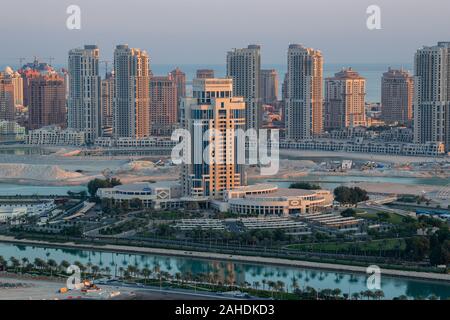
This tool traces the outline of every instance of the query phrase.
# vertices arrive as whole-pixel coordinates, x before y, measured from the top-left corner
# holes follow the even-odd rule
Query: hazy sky
[[[226,51],[236,47],[243,47],[250,43],[261,44],[263,64],[285,63],[288,43],[299,43],[322,50],[326,62],[338,63],[399,62],[411,62],[415,50],[422,45],[431,45],[441,40],[450,41],[450,0],[444,0],[223,0],[22,0],[6,1],[2,0],[0,6],[0,64],[17,64],[18,57],[55,57],[55,64],[66,63],[68,49],[88,44],[99,44],[102,59],[111,59],[114,46],[119,43],[124,43],[147,50],[150,55],[152,64],[222,64],[225,60]],[[66,25],[66,9],[71,3],[81,7],[81,30],[67,30]],[[366,8],[373,3],[381,7],[381,30],[368,30],[366,26]]]

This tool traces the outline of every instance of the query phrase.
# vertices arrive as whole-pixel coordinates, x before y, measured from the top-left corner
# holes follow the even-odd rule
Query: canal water
[[[188,273],[195,274],[200,273],[214,275],[223,282],[250,283],[259,282],[261,289],[264,281],[281,281],[285,284],[285,288],[292,292],[293,286],[293,279],[295,278],[300,288],[308,286],[318,289],[334,289],[338,288],[344,293],[350,294],[367,290],[366,283],[367,275],[303,268],[289,267],[237,262],[168,256],[97,251],[74,249],[48,248],[32,246],[0,243],[0,255],[8,260],[12,256],[18,259],[27,258],[31,263],[36,258],[47,260],[52,259],[59,263],[64,260],[73,263],[77,261],[85,264],[90,263],[101,268],[109,267],[112,275],[119,274],[121,269],[125,269],[130,265],[134,265],[141,269],[145,267],[152,270],[156,266],[162,270],[174,275],[178,272],[182,274]],[[384,292],[386,300],[405,294],[408,298],[425,297],[432,295],[445,299],[450,298],[450,283],[418,280],[406,278],[381,277],[381,288]]]

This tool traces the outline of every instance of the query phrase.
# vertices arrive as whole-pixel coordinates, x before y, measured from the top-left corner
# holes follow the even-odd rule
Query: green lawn
[[[375,240],[363,242],[334,242],[326,243],[304,244],[295,244],[287,246],[290,249],[306,250],[321,251],[348,251],[356,248],[357,249],[363,251],[379,251],[380,249],[385,250],[395,250],[399,248],[404,251],[405,247],[405,239],[383,239],[381,240]]]
[[[385,212],[385,214],[389,216],[387,219],[380,219],[380,217],[375,213],[361,213],[357,214],[357,217],[359,217],[371,220],[379,220],[382,222],[387,222],[393,224],[402,224],[403,222],[404,217],[398,214]]]

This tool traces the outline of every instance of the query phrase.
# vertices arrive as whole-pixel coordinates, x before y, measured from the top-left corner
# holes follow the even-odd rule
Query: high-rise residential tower
[[[272,105],[276,103],[278,99],[278,75],[276,69],[262,69],[260,75],[260,92],[262,103]]]
[[[101,82],[101,95],[102,127],[104,130],[108,130],[113,127],[113,114],[114,106],[113,108],[114,100],[114,73],[108,73],[105,78]]]
[[[14,88],[7,77],[6,73],[0,72],[0,121],[2,120],[13,121],[15,117],[14,96]]]
[[[24,101],[23,100],[23,90],[24,92],[23,84],[23,80],[21,76],[18,72],[16,72],[10,67],[6,67],[5,70],[5,80],[13,86],[13,91],[14,97],[13,102],[15,106],[19,106],[23,105]]]
[[[173,80],[175,81],[177,89],[177,101],[181,101],[182,98],[186,97],[186,76],[184,72],[177,67],[177,68],[171,71],[170,74]]]
[[[70,50],[68,61],[69,86],[68,107],[68,127],[85,132],[86,136],[86,141],[92,142],[101,135],[102,116],[101,107],[101,78],[99,74],[99,48],[95,45],[85,45],[83,49],[79,48]]]
[[[67,126],[66,113],[66,89],[64,79],[56,73],[49,73],[47,74],[43,74],[37,77],[30,78],[29,87],[29,123],[28,125],[30,129],[38,129],[45,126],[56,125],[64,128]]]
[[[404,70],[398,70],[389,68],[389,70],[384,73],[381,82],[381,102],[382,106],[381,113],[382,118],[387,124],[398,122],[396,123],[409,125],[412,123],[413,111],[413,105],[414,83],[413,78],[410,73]]]
[[[184,195],[191,197],[203,197],[213,199],[222,199],[227,191],[245,184],[244,164],[238,164],[237,157],[237,139],[235,135],[235,130],[240,129],[245,130],[245,103],[243,97],[233,97],[232,90],[232,79],[224,79],[210,78],[206,79],[193,79],[193,97],[183,99],[181,106],[181,125],[191,133],[191,153],[190,164],[184,164],[182,171],[182,183]],[[209,161],[205,161],[203,157],[204,152],[210,156]]]
[[[150,99],[149,95],[150,75],[149,56],[145,51],[135,48],[131,48],[127,45],[117,45],[114,54],[115,97],[114,106],[114,135],[117,137],[127,137],[140,138],[150,136],[150,126],[149,111]]]
[[[419,48],[415,54],[414,71],[415,78],[414,101],[414,138],[416,143],[437,142],[441,142],[445,144],[445,150],[450,152],[450,42],[439,42],[436,46]]]
[[[287,60],[288,69],[286,109],[286,122],[287,138],[294,140],[311,138],[322,133],[323,129],[323,96],[322,92],[323,70],[323,58],[320,51],[302,46],[298,44],[291,44],[288,49]]]
[[[325,113],[324,126],[326,130],[339,129],[349,127],[366,126],[365,106],[366,84],[366,80],[351,68],[348,68],[336,73],[334,77],[327,78],[325,82]]]
[[[172,73],[167,76],[152,76],[150,84],[150,95],[151,99],[150,106],[150,116],[151,124],[150,126],[152,135],[168,135],[170,136],[173,129],[178,120],[177,111],[178,100],[177,96],[178,88],[178,84]]]
[[[260,92],[260,72],[261,68],[260,45],[249,45],[247,48],[235,49],[227,53],[227,76],[233,79],[233,95],[243,97],[246,104],[246,129],[251,128],[258,129],[262,124],[262,113]]]

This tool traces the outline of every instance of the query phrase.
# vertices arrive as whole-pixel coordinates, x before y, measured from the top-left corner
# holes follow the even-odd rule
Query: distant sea
[[[412,71],[412,63],[394,63],[388,64],[384,63],[354,64],[349,63],[331,64],[324,63],[324,78],[333,76],[337,72],[346,67],[351,67],[356,71],[366,78],[366,87],[367,92],[366,101],[371,102],[379,102],[381,99],[381,78],[383,73],[387,71],[389,67],[396,68],[402,68]],[[179,65],[173,64],[152,64],[151,68],[154,75],[165,75],[176,67],[178,66],[184,73],[185,71],[188,81],[188,94],[190,90],[190,81],[195,77],[196,69],[214,69],[216,77],[223,77],[226,73],[226,66],[218,64],[183,64]],[[261,67],[264,69],[273,69],[277,70],[279,79],[279,94],[281,97],[281,86],[286,70],[286,65],[282,64],[268,64]],[[104,69],[100,71],[103,76],[105,70]],[[5,66],[0,66],[1,70],[3,70]],[[58,69],[64,66],[56,66]],[[13,68],[17,68],[17,66],[12,66]]]

